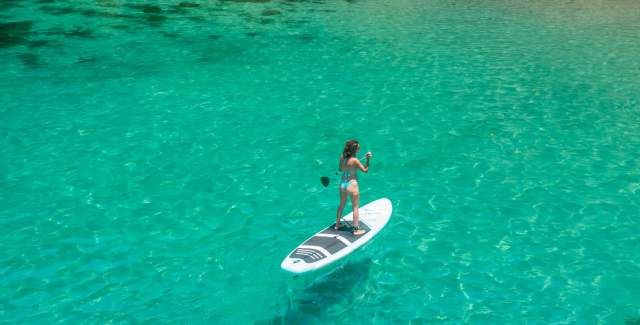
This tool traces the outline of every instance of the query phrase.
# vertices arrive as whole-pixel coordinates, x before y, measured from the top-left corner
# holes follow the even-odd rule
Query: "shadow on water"
[[[369,272],[372,262],[371,257],[363,260],[351,262],[339,267],[327,274],[316,279],[310,284],[291,293],[290,299],[287,303],[287,309],[283,314],[275,316],[270,320],[258,322],[257,324],[297,324],[308,323],[319,318],[324,313],[333,306],[338,304],[347,305],[351,304],[353,299],[357,292],[366,282],[369,276]],[[301,279],[295,279],[291,281],[296,281]]]
[[[3,0],[1,1],[0,2],[0,10],[6,10],[15,7],[24,7],[23,3],[26,1],[22,0]]]
[[[636,318],[626,319],[625,321],[625,325],[640,325],[640,317]]]

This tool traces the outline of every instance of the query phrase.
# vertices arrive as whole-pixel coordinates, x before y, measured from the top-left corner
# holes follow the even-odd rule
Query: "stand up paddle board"
[[[317,233],[305,241],[297,247],[285,258],[281,264],[281,268],[292,273],[303,273],[319,269],[336,261],[347,255],[373,238],[387,223],[392,213],[392,205],[389,199],[382,198],[365,205],[359,208],[359,227],[367,232],[358,236],[352,234],[353,229],[351,225],[353,221],[353,215],[351,212],[343,218],[342,227],[338,230],[334,229],[335,223]]]

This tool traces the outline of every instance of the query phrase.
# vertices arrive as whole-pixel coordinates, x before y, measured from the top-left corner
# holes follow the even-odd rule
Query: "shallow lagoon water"
[[[270,323],[633,323],[640,318],[639,194],[640,100],[640,3],[635,2],[507,1],[237,1],[177,2],[12,0],[0,4],[0,119],[2,123],[0,221],[0,320],[23,323],[79,322]],[[391,222],[375,240],[334,269],[319,275],[295,279],[278,268],[283,257],[305,238],[333,221],[338,190],[321,186],[319,177],[334,174],[342,144],[351,137],[361,140],[363,149],[373,151],[372,171],[361,178],[362,202],[388,196],[395,206]]]

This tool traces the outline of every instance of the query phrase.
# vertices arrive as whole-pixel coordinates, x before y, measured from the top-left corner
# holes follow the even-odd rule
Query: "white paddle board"
[[[302,243],[287,255],[281,264],[281,268],[292,273],[303,273],[319,269],[336,261],[346,256],[373,238],[388,222],[392,213],[392,206],[391,201],[386,198],[382,198],[365,205],[359,208],[359,227],[367,232],[358,236],[353,235],[351,225],[353,221],[353,215],[350,213],[343,217],[342,227],[338,230],[334,230],[335,223],[320,231]]]

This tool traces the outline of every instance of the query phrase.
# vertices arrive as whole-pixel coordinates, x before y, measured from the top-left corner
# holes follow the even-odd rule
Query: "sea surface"
[[[211,0],[207,1],[57,0],[2,0],[0,12],[0,324],[94,324],[160,323],[188,324],[640,324],[640,1],[497,0],[465,1],[441,0]],[[333,268],[296,278],[280,269],[281,260],[307,237],[333,222],[338,201],[335,173],[344,141],[356,138],[373,156],[370,173],[360,176],[362,203],[388,196],[395,209],[388,226],[370,243]],[[326,189],[320,182],[320,176],[335,177]]]

